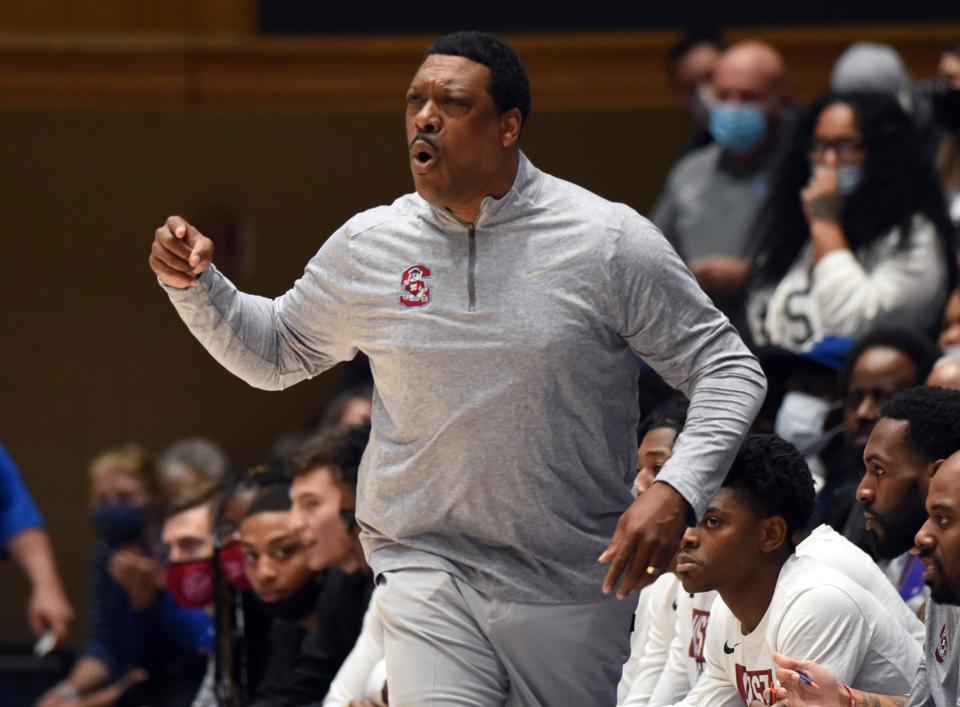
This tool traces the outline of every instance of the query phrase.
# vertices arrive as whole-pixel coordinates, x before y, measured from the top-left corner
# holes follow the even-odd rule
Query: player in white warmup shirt
[[[698,526],[687,530],[677,560],[677,573],[687,592],[717,591],[719,595],[713,606],[704,644],[705,672],[685,701],[685,705],[738,706],[762,699],[764,690],[772,685],[776,667],[771,654],[779,652],[818,662],[845,682],[861,689],[889,694],[906,694],[913,682],[922,651],[914,637],[899,622],[891,620],[883,606],[873,596],[841,572],[811,558],[796,556],[791,539],[794,531],[806,523],[812,510],[814,495],[812,477],[801,455],[789,444],[774,436],[752,434],[745,442],[720,490],[714,497]]]

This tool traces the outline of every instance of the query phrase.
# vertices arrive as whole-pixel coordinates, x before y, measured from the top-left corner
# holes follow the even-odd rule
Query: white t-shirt
[[[924,640],[923,624],[901,597],[879,566],[864,552],[829,526],[821,525],[796,547],[796,555],[811,557],[843,573],[876,598],[889,616],[894,618],[921,647]],[[694,637],[705,633],[716,591],[690,596],[680,586],[678,591],[675,636],[670,648],[668,658],[649,701],[625,703],[631,705],[668,705],[683,699],[696,683],[705,666],[701,640],[699,651]]]
[[[618,704],[634,707],[646,705],[665,663],[676,625],[675,616],[677,590],[683,591],[678,579],[673,573],[665,573],[656,579],[652,585],[641,592],[634,618],[634,628],[631,637],[631,654],[624,666],[621,680],[618,689]]]
[[[810,557],[793,556],[783,565],[770,605],[757,627],[747,635],[742,632],[740,623],[718,596],[712,608],[705,650],[706,672],[682,704],[739,707],[754,700],[762,700],[763,689],[772,686],[775,669],[771,653],[779,652],[801,660],[812,660],[824,666],[841,681],[862,690],[894,695],[907,695],[914,680],[921,657],[921,647],[899,623],[890,620],[885,610],[876,599],[844,574]]]
[[[364,618],[361,632],[353,648],[339,669],[322,704],[322,707],[346,707],[353,700],[366,699],[381,707],[383,706],[382,692],[386,679],[383,622],[376,606],[380,590],[378,585],[373,592]]]

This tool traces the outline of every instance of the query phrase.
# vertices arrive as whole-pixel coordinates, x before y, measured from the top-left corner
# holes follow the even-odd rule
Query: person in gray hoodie
[[[655,227],[634,211],[538,170],[520,150],[521,129],[530,111],[530,91],[524,67],[513,49],[493,35],[465,31],[444,37],[429,48],[406,93],[406,137],[416,192],[356,215],[327,240],[289,292],[273,300],[240,292],[211,263],[213,243],[176,215],[156,230],[149,262],[180,316],[205,348],[229,370],[257,388],[280,390],[365,352],[375,379],[371,438],[363,459],[357,493],[357,521],[380,591],[391,705],[449,704],[614,705],[621,667],[628,653],[631,602],[614,600],[653,581],[675,552],[685,525],[699,517],[721,482],[763,398],[766,384],[758,363]],[[689,418],[673,454],[650,489],[634,501],[630,489],[635,472],[638,372],[641,359],[691,399]]]

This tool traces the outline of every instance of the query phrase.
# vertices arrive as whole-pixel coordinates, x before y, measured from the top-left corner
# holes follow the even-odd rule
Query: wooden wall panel
[[[430,40],[428,36],[289,39],[285,38],[91,37],[32,37],[0,35],[0,106],[13,107],[113,108],[120,107],[180,110],[201,107],[279,110],[302,109],[340,113],[381,113],[399,110],[405,86]],[[535,111],[660,109],[673,105],[663,74],[663,56],[676,35],[668,32],[515,35],[510,38],[527,63],[533,86]],[[899,49],[916,77],[931,76],[942,47],[960,37],[959,23],[935,25],[731,30],[730,38],[760,37],[779,47],[785,56],[794,92],[800,100],[810,99],[825,89],[831,64],[848,44],[860,38],[889,42]]]

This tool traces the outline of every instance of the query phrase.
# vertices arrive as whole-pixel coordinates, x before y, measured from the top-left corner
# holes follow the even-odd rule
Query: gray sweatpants
[[[380,578],[381,588],[377,606],[383,621],[390,707],[422,707],[426,705],[469,705],[473,707],[614,707],[622,667],[629,654],[629,631],[635,601],[604,600],[593,604],[525,604],[487,599],[462,581],[445,572],[427,569],[409,569],[384,573]]]

